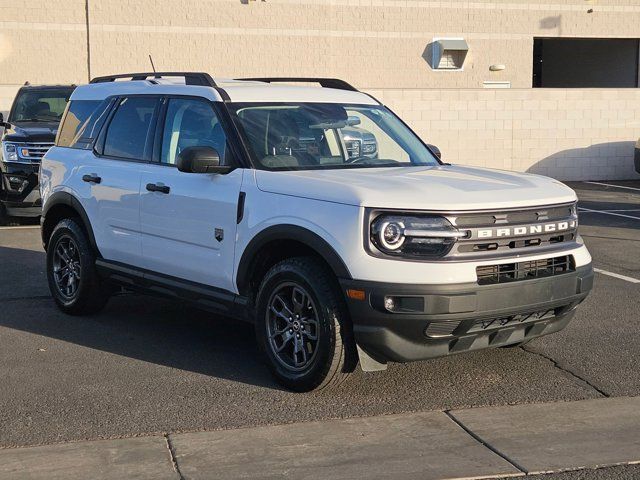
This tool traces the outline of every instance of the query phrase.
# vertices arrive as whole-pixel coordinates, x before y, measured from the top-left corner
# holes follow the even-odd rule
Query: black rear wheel
[[[89,243],[86,235],[75,219],[63,219],[56,226],[49,240],[47,250],[47,274],[50,291],[58,307],[66,313],[74,315],[90,314],[100,311],[106,304],[112,291],[111,287],[100,279],[95,269],[95,253]]]
[[[342,298],[332,273],[322,264],[312,257],[299,257],[282,261],[271,268],[262,281],[257,298],[256,333],[259,345],[276,380],[285,387],[295,391],[317,390],[339,385],[355,367],[357,359],[350,321]]]

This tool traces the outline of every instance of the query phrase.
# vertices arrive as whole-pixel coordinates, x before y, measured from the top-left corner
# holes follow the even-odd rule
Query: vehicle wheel
[[[95,269],[95,254],[88,241],[85,233],[74,219],[63,219],[56,225],[48,243],[47,254],[47,274],[50,291],[56,303],[61,310],[68,314],[77,315],[96,313],[104,307],[110,295],[111,289],[100,280]]]
[[[259,347],[263,351],[272,374],[279,383],[292,390],[302,392],[338,386],[357,365],[357,355],[350,322],[346,308],[332,273],[318,261],[310,257],[300,257],[285,260],[272,267],[265,276],[259,289],[256,308],[256,333]]]
[[[0,226],[3,226],[8,224],[9,222],[9,218],[6,211],[6,206],[5,208],[4,204],[0,203]]]

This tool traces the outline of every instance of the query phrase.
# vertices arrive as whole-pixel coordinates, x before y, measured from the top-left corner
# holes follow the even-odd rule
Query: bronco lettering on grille
[[[482,239],[506,237],[511,237],[526,236],[538,234],[550,234],[558,232],[570,231],[577,228],[577,220],[568,220],[559,222],[532,225],[508,227],[494,228],[488,228],[472,229],[470,239]]]

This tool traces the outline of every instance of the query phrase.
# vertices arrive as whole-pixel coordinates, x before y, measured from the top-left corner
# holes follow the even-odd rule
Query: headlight
[[[372,222],[370,228],[370,240],[380,252],[389,255],[407,257],[437,257],[446,254],[458,238],[464,238],[469,233],[458,231],[446,218],[435,216],[410,216],[391,214],[383,214],[376,217]]]
[[[365,155],[370,155],[376,153],[377,149],[377,145],[375,141],[373,143],[369,143],[365,142],[362,147],[362,153]]]
[[[6,142],[2,142],[3,158],[2,156],[3,161],[8,162],[17,162],[18,158],[17,145],[12,143]]]

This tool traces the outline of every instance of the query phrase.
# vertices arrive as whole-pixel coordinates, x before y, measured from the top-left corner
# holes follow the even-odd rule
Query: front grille
[[[575,202],[571,204],[531,207],[521,209],[483,212],[463,212],[446,215],[447,219],[461,231],[468,232],[468,236],[458,240],[447,256],[458,258],[475,258],[509,256],[522,252],[531,253],[538,251],[557,249],[577,239],[577,216]]]
[[[569,255],[545,259],[496,265],[489,265],[476,267],[477,279],[478,284],[485,285],[498,284],[553,276],[575,271],[573,257]]]
[[[573,213],[573,204],[566,205],[531,208],[517,210],[492,212],[484,213],[464,213],[456,215],[454,224],[461,229],[468,228],[501,225],[531,224],[543,221],[556,221],[565,219],[571,217]]]
[[[28,160],[32,162],[40,162],[42,158],[46,153],[54,144],[51,142],[33,142],[29,143],[24,143],[17,146],[18,150],[18,154],[20,158],[24,160]]]
[[[520,314],[497,318],[482,319],[476,320],[467,333],[471,333],[502,328],[524,323],[550,319],[555,317],[555,309],[551,309],[522,314]]]
[[[555,320],[572,308],[572,304],[567,304],[556,307],[514,314],[486,318],[465,320],[437,321],[429,323],[424,332],[425,336],[432,339],[451,339],[455,337],[469,338],[470,335],[478,335],[487,332],[493,335],[502,330],[520,326],[526,329],[526,332],[533,333],[531,329],[536,325],[542,325]]]

